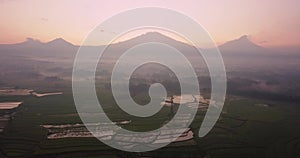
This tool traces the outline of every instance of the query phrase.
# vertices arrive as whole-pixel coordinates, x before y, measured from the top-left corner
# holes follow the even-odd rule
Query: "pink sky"
[[[184,0],[180,1],[170,0],[112,0],[108,1],[92,0],[87,1],[83,0],[25,0],[0,0],[0,15],[1,19],[0,24],[0,43],[15,43],[24,41],[26,37],[31,37],[46,42],[60,37],[78,45],[83,41],[85,37],[95,26],[111,16],[125,10],[139,7],[152,6],[164,7],[179,11],[191,17],[197,21],[208,30],[214,40],[218,43],[220,43],[237,38],[243,35],[249,35],[251,40],[260,45],[269,46],[279,46],[300,45],[300,0],[294,0],[219,0]]]

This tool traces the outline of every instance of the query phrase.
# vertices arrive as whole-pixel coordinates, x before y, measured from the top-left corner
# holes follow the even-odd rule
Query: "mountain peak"
[[[158,32],[154,31],[151,32],[147,32],[144,34],[142,35],[149,36],[166,36]]]
[[[169,39],[175,40],[161,33],[157,32],[146,32],[146,33],[139,36],[136,38],[141,38],[139,39],[145,38],[155,40],[161,39],[159,40],[163,39],[167,39],[171,40]]]
[[[46,43],[48,45],[54,45],[59,46],[68,45],[72,45],[73,47],[73,44],[67,41],[62,38],[57,38],[53,40]]]
[[[249,40],[248,35],[244,35],[240,37],[239,40]]]
[[[39,40],[31,38],[32,37],[28,37],[27,36],[26,41],[31,42],[41,42]]]
[[[27,37],[25,41],[21,43],[23,43],[27,44],[25,43],[30,44],[36,43],[40,44],[43,43],[38,40],[30,37]]]
[[[135,45],[140,43],[153,42],[170,43],[178,42],[176,43],[178,44],[183,42],[176,41],[175,39],[174,39],[168,36],[158,32],[147,32],[145,33],[130,39],[126,41],[120,42],[123,44],[128,45]]]
[[[258,51],[256,50],[263,48],[259,46],[254,43],[250,40],[249,41],[249,37],[248,35],[244,35],[239,38],[234,40],[229,41],[219,47],[220,49],[224,51],[224,50],[227,51]]]
[[[248,35],[244,35],[242,36],[237,39],[232,40],[225,43],[236,42],[237,42],[241,44],[242,43],[246,44],[244,43],[255,45],[257,44],[255,44],[250,40]]]
[[[53,40],[51,41],[66,41],[62,38],[57,38]]]
[[[42,43],[42,42],[36,39],[29,37],[27,37],[25,41],[20,43],[15,43],[18,45],[29,47],[36,47],[41,45]]]

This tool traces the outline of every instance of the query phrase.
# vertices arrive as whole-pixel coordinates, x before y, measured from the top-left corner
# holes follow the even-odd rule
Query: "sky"
[[[111,0],[107,1],[97,0],[41,0],[0,0],[0,43],[16,43],[24,41],[28,37],[30,37],[45,42],[58,38],[62,38],[76,45],[80,45],[91,30],[100,23],[112,16],[123,11],[140,7],[162,7],[172,9],[181,12],[194,19],[204,27],[208,31],[215,42],[219,44],[238,38],[243,35],[248,35],[251,41],[255,42],[256,44],[268,47],[287,46],[300,46],[300,1],[298,0],[200,0]]]

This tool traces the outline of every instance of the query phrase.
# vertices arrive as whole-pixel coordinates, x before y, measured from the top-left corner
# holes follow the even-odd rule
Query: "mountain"
[[[168,43],[168,44],[175,43],[178,45],[186,45],[185,43],[181,42],[167,36],[157,32],[147,32],[147,33],[140,35],[136,37],[130,39],[126,41],[120,42],[119,44],[131,45],[135,45],[141,43],[149,42],[153,42]]]
[[[8,47],[21,48],[33,48],[50,47],[56,48],[59,47],[73,47],[75,46],[71,43],[61,38],[58,38],[48,42],[44,43],[36,39],[30,38],[25,38],[27,39],[23,42],[14,44],[0,44],[0,47],[5,47],[10,48]]]
[[[269,56],[273,54],[281,54],[273,50],[268,49],[258,45],[251,41],[247,35],[244,35],[240,37],[240,38],[229,41],[219,46],[218,47],[221,53],[224,57],[232,57],[230,56],[241,57],[250,56],[254,57]],[[149,42],[158,42],[167,44],[175,48],[183,53],[184,55],[189,56],[198,56],[197,49],[196,51],[195,47],[185,43],[173,39],[157,32],[149,32],[147,33],[128,40],[113,45],[111,46],[115,48],[114,50],[122,51],[120,50],[129,48],[138,44]]]
[[[57,38],[53,40],[46,43],[45,44],[51,47],[67,47],[68,46],[72,47],[75,46],[71,43],[67,41],[62,38]]]
[[[6,54],[7,55],[22,56],[33,58],[41,57],[62,58],[69,58],[71,61],[75,56],[79,47],[61,38],[58,38],[48,42],[44,43],[37,40],[31,38],[27,38],[25,42],[13,44],[0,44],[0,53],[2,56]],[[161,34],[157,32],[149,32],[128,40],[117,43],[112,44],[107,48],[107,52],[106,56],[117,57],[125,51],[134,46],[140,44],[150,42],[157,42],[164,43],[175,48],[181,52],[186,56],[196,60],[202,60],[198,58],[194,58],[195,56],[199,56],[197,51],[194,46],[173,39],[165,35]],[[244,35],[237,39],[229,41],[224,44],[219,46],[219,49],[223,57],[237,58],[254,57],[258,58],[263,57],[269,57],[275,55],[273,54],[282,55],[286,53],[279,53],[274,50],[271,50],[257,45],[250,40],[249,40],[248,36]],[[98,49],[98,47],[93,46],[84,46],[91,50]],[[162,57],[164,57],[163,54],[162,52]]]
[[[115,59],[117,58],[126,51],[130,48],[131,48],[137,45],[149,42],[156,42],[165,44],[174,48],[181,52],[184,55],[189,59],[199,63],[199,64],[203,64],[204,62],[195,47],[190,45],[174,39],[160,33],[156,32],[150,32],[146,33],[122,42],[112,44],[108,47],[106,48],[106,52],[110,52],[109,53],[105,53],[102,57],[105,59]],[[172,57],[165,55],[164,52],[161,52],[161,57],[164,58],[172,58]]]
[[[249,56],[257,55],[261,55],[269,52],[271,51],[263,47],[257,45],[251,41],[249,39],[247,35],[244,35],[239,38],[231,41],[229,41],[227,42],[222,45],[219,46],[219,49],[223,55],[251,55]]]
[[[182,42],[169,37],[160,33],[156,32],[148,32],[144,34],[143,34],[125,41],[124,41],[110,45],[113,47],[120,48],[126,48],[126,49],[130,48],[139,44],[150,42],[154,42],[163,43],[173,47],[179,50],[186,51],[190,51],[189,49],[193,48],[192,47],[192,46]]]
[[[14,77],[25,72],[30,71],[29,73],[48,74],[48,76],[52,76],[54,74],[60,77],[70,78],[72,72],[73,62],[79,47],[61,38],[58,38],[48,42],[43,42],[28,37],[24,42],[13,44],[0,44],[0,72],[10,72]],[[275,51],[259,46],[254,43],[246,36],[241,36],[243,37],[230,41],[229,41],[219,47],[221,53],[227,70],[233,70],[245,68],[248,69],[259,69],[267,67],[271,68],[289,65],[293,65],[293,67],[299,66],[299,56],[292,56],[288,55],[283,57],[282,53],[274,53]],[[120,55],[130,48],[136,45],[149,42],[161,42],[173,47],[180,51],[198,70],[204,73],[208,72],[206,69],[206,63],[193,46],[173,39],[157,32],[150,32],[131,39],[117,43],[112,44],[106,48],[105,54],[101,58],[101,60],[106,61],[102,63],[111,65],[102,65],[99,62],[98,66],[108,69],[113,68],[112,66],[117,60]],[[83,46],[88,51],[85,53],[98,52],[100,46]],[[168,56],[161,52],[161,58],[172,60],[172,56]],[[10,76],[2,73],[2,77]],[[180,61],[177,66],[181,66]],[[16,77],[21,78],[22,76]]]
[[[63,56],[74,55],[77,51],[80,46],[76,46],[69,42],[61,38],[58,38],[48,42],[44,43],[37,40],[31,38],[27,38],[25,42],[14,44],[0,44],[0,53],[9,52],[15,54],[43,56],[58,56],[65,55]],[[164,43],[173,47],[177,49],[187,55],[195,55],[196,48],[180,41],[178,41],[157,32],[149,32],[136,37],[131,39],[110,45],[109,50],[114,54],[118,55],[121,51],[126,50],[136,45],[148,42],[157,42]],[[267,49],[262,47],[255,44],[249,40],[248,36],[245,35],[237,39],[228,42],[218,47],[223,55],[243,55],[247,54],[250,55],[269,52]]]
[[[26,41],[25,41],[21,43],[15,45],[17,45],[31,47],[37,47],[42,45],[43,43],[38,40],[31,38],[26,38]]]
[[[48,57],[67,57],[74,56],[77,51],[79,47],[74,45],[69,42],[68,42],[61,38],[58,38],[48,42],[44,43],[38,40],[31,38],[26,38],[26,41],[20,43],[12,44],[0,44],[0,54],[3,55],[9,55],[27,57],[31,58]]]
[[[256,49],[261,48],[261,47],[255,44],[251,41],[249,39],[247,35],[244,35],[240,37],[240,38],[229,41],[224,44],[220,46],[219,47],[223,49],[230,49],[228,50],[237,49],[254,49],[252,48]]]

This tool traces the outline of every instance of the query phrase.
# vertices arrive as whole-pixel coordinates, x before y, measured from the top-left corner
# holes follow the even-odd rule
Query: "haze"
[[[0,20],[0,43],[16,43],[24,41],[28,36],[45,42],[59,37],[63,38],[72,43],[78,45],[82,42],[87,34],[98,24],[109,17],[122,11],[134,8],[149,6],[166,7],[183,13],[195,19],[207,29],[217,44],[237,38],[245,34],[256,44],[268,47],[289,46],[295,46],[300,45],[300,16],[299,12],[300,6],[300,1],[295,0],[277,1],[268,0],[262,1],[256,0],[240,1],[236,0],[220,1],[213,0],[211,1],[173,1],[169,0],[163,1],[156,0],[150,1],[119,1],[115,0],[109,1],[85,1],[81,0],[75,1],[70,0],[60,1],[47,0],[43,1],[31,0],[25,1],[13,0],[15,1],[0,0]],[[102,30],[108,33],[113,32],[113,30]]]

